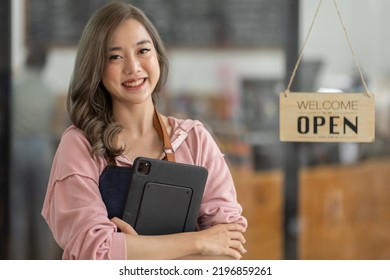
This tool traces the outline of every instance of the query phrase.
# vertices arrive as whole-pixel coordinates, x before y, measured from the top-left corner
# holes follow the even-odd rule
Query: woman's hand
[[[138,233],[133,229],[131,225],[121,219],[115,217],[111,219],[111,223],[112,222],[117,226],[120,231],[126,234],[133,235],[138,235]]]
[[[243,245],[246,241],[242,233],[245,232],[245,228],[238,224],[219,224],[207,229],[198,232],[198,240],[200,248],[201,255],[216,256],[227,256],[231,257],[235,259],[240,259],[243,254],[247,252]]]
[[[110,220],[119,228],[117,229],[129,236],[139,237],[142,239],[129,239],[127,246],[130,247],[130,252],[135,253],[136,249],[144,248],[139,253],[141,257],[137,256],[131,258],[144,258],[146,257],[154,259],[176,258],[189,259],[200,259],[204,258],[209,259],[227,259],[231,258],[239,260],[246,251],[243,245],[246,241],[243,235],[245,228],[238,224],[220,224],[201,231],[175,235],[157,236],[149,236],[143,237],[138,235],[131,225],[121,219],[115,217]],[[178,244],[182,243],[187,245],[193,242],[194,245],[189,245],[190,248],[195,246],[194,250],[195,255],[170,256],[169,252],[173,253],[172,246],[176,248]],[[137,245],[138,242],[147,242],[141,246]],[[179,255],[184,253],[176,253]]]

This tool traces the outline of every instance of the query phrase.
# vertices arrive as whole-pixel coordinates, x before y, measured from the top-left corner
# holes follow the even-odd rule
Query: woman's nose
[[[141,67],[140,68],[140,64],[137,58],[131,57],[133,58],[127,58],[125,62],[125,65],[124,70],[125,74],[131,74],[139,72]]]

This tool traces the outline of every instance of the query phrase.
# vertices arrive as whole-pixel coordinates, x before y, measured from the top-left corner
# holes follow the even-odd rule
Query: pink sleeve
[[[223,156],[222,155],[212,161],[207,168],[209,172],[209,175],[202,203],[200,211],[200,216],[199,220],[200,228],[207,228],[216,224],[225,223],[238,223],[247,228],[247,222],[246,218],[242,216],[242,207],[238,202],[234,183],[230,172]]]
[[[216,143],[209,132],[200,123],[189,133],[186,141],[187,145],[182,146],[177,152],[181,149],[181,154],[180,158],[184,161],[190,162],[190,156],[194,164],[201,165],[208,169],[208,177],[202,202],[199,214],[198,226],[201,229],[207,228],[217,224],[226,223],[238,223],[247,228],[247,220],[242,214],[242,208],[238,201],[234,182],[227,164],[224,157]]]
[[[126,259],[126,247],[124,234],[117,232],[117,228],[107,217],[107,212],[98,188],[99,177],[103,164],[102,160],[92,158],[89,152],[90,147],[88,142],[81,133],[74,129],[65,133],[62,139],[53,162],[48,188],[42,212],[57,242],[64,249],[63,259]]]

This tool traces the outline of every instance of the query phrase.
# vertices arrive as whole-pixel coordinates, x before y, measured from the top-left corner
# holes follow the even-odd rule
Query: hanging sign
[[[304,43],[303,47],[296,63],[286,90],[280,94],[280,141],[313,142],[374,142],[375,138],[375,108],[374,95],[369,92],[342,18],[336,0],[333,0],[334,4],[347,39],[364,87],[366,93],[304,93],[300,92],[290,93],[290,89],[309,37],[323,0],[320,0],[315,14]]]
[[[372,93],[368,95],[363,93],[304,93],[300,92],[290,93],[282,92],[280,95],[280,140],[285,141],[308,142],[374,142],[375,138],[375,107],[374,96]]]

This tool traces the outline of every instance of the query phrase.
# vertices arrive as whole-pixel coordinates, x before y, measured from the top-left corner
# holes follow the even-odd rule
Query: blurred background
[[[337,0],[338,4],[369,89],[376,95],[376,138],[374,143],[288,143],[279,141],[279,93],[285,89],[317,7],[318,0],[127,0],[145,11],[155,24],[167,46],[170,58],[170,72],[168,82],[158,104],[162,113],[182,118],[198,118],[209,128],[225,154],[234,176],[239,199],[249,223],[245,259],[390,259],[390,79],[390,34],[387,29],[390,25],[390,0]],[[90,15],[109,1],[97,0],[7,0],[0,7],[0,74],[0,255],[2,259],[60,259],[61,254],[40,214],[53,156],[62,132],[69,124],[65,106],[65,99],[80,35]],[[322,90],[335,90],[347,92],[365,92],[332,0],[324,0],[292,89],[296,91],[314,92]]]

